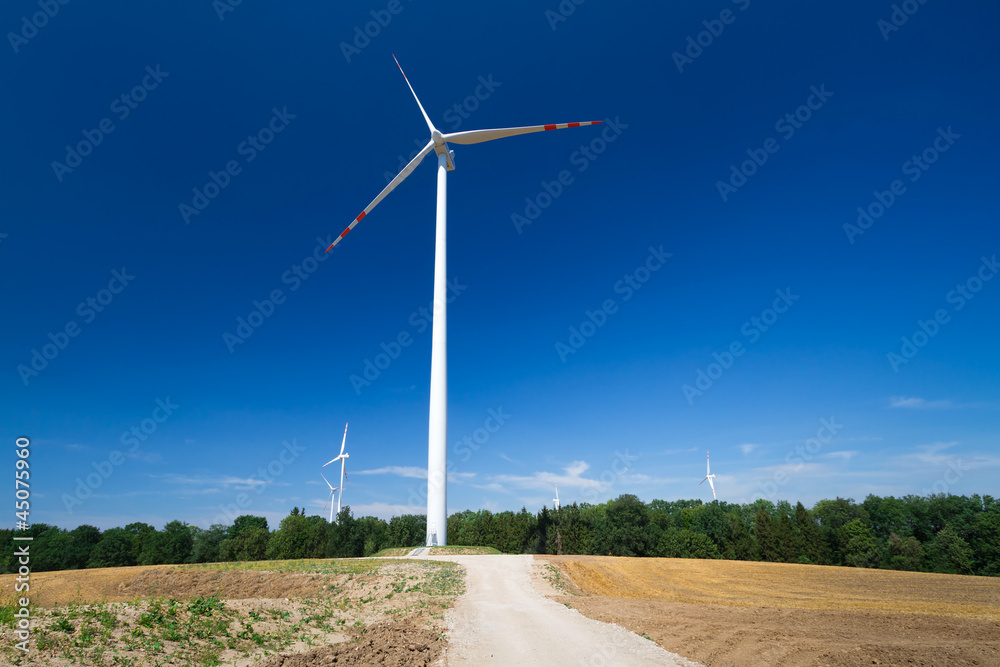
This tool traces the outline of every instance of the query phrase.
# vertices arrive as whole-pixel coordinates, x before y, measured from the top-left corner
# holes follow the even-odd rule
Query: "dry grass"
[[[791,609],[835,610],[931,615],[1000,621],[1000,579],[992,578],[806,565],[714,560],[565,556],[544,558],[558,564],[582,590],[593,595],[659,601],[717,604],[740,607],[769,607]]]
[[[490,547],[447,546],[442,547],[432,547],[428,555],[436,556],[453,555],[497,555],[502,552]]]

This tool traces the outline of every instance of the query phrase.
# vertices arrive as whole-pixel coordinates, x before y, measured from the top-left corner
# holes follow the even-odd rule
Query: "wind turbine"
[[[333,504],[334,493],[335,494],[339,487],[333,487],[321,472],[321,476],[324,480],[331,491],[329,500],[330,508],[330,517],[329,522],[333,523],[334,519]]]
[[[555,487],[555,491],[556,497],[553,499],[555,504],[555,509],[557,512],[560,508],[560,506],[558,494],[558,486],[556,482]]]
[[[337,487],[340,491],[337,502],[337,515],[339,516],[340,511],[344,485],[345,469],[346,459],[349,458],[349,454],[345,453],[346,440],[346,436],[348,424],[345,422],[345,430],[343,438],[342,445],[339,455],[322,466],[325,467],[339,460],[341,463],[341,471],[340,486]],[[330,490],[334,490],[332,486]],[[331,513],[332,511],[332,503],[331,505]]]
[[[716,492],[715,492],[713,480],[716,476],[716,475],[710,473],[710,466],[709,453],[707,450],[706,458],[707,474],[706,478],[702,480],[699,484],[703,484],[706,480],[709,481],[710,486],[712,489],[713,495],[713,499],[717,500]]]
[[[454,152],[448,148],[448,142],[463,145],[469,145],[522,134],[598,124],[603,121],[581,122],[466,131],[443,134],[433,125],[397,60],[393,57],[416,101],[431,134],[430,141],[350,224],[330,246],[327,252],[335,246],[387,195],[409,176],[425,157],[432,151],[436,153],[438,165],[437,172],[436,227],[433,294],[432,337],[428,453],[428,489],[426,546],[447,545],[447,513],[446,502],[447,464],[447,350],[446,201],[446,172],[454,169]]]

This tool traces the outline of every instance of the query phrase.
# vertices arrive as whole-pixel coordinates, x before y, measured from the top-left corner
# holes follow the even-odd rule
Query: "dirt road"
[[[430,560],[449,560],[461,564],[466,570],[466,592],[447,616],[448,640],[446,663],[450,667],[491,664],[508,666],[534,664],[554,666],[629,665],[676,667],[698,667],[698,664],[663,650],[652,641],[638,636],[616,625],[595,621],[543,596],[532,583],[533,556],[528,555],[499,556],[420,556]]]

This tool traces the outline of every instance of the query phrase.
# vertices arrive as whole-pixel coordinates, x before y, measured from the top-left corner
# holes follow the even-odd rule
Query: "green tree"
[[[826,555],[827,545],[820,532],[819,527],[815,520],[802,503],[798,502],[795,509],[795,521],[799,536],[799,552],[794,562],[814,564],[826,564],[828,560]]]
[[[706,558],[716,559],[721,557],[717,547],[713,540],[706,535],[687,529],[673,527],[662,533],[656,548],[656,556],[675,558]]]
[[[726,515],[728,534],[723,556],[728,559],[735,560],[745,560],[750,561],[759,559],[759,553],[755,542],[748,526],[741,512],[732,509]]]
[[[772,519],[771,515],[763,509],[759,509],[757,512],[754,525],[754,535],[756,539],[757,547],[761,560],[769,562],[778,562],[782,560],[782,555],[774,521]]]
[[[923,546],[913,536],[903,537],[894,533],[890,533],[887,543],[889,561],[888,565],[889,569],[912,571],[919,570],[923,553]]]
[[[959,574],[971,574],[973,570],[973,552],[969,545],[949,523],[926,545],[925,556],[925,566],[929,571],[942,573]]]
[[[91,525],[84,524],[70,531],[64,565],[65,569],[82,569],[86,567],[90,559],[91,553],[101,538],[101,533],[99,529]]]
[[[214,524],[206,529],[192,527],[192,533],[193,543],[191,560],[196,563],[216,562],[220,560],[220,544],[227,537],[228,531],[227,527],[221,524]]]
[[[227,529],[227,537],[234,539],[240,535],[245,530],[251,527],[256,527],[261,529],[266,532],[269,531],[268,523],[266,518],[250,515],[241,515],[235,519],[234,523]]]
[[[34,538],[30,546],[31,560],[31,569],[36,572],[68,569],[69,565],[67,557],[70,550],[70,536],[68,532],[55,526],[51,526],[44,524],[34,524],[26,532]]]
[[[140,565],[163,564],[175,564],[189,562],[193,547],[193,538],[190,526],[186,523],[174,520],[166,524],[163,531],[154,533],[145,541],[138,561]]]
[[[855,504],[854,500],[837,497],[833,500],[821,500],[813,507],[812,514],[820,526],[820,532],[823,536],[827,544],[830,564],[839,565],[847,565],[845,551],[847,547],[845,533],[841,529],[853,520],[858,519],[866,523],[869,519],[867,512],[864,508]]]
[[[135,565],[135,560],[132,553],[132,536],[124,528],[111,528],[103,533],[100,540],[91,552],[87,567],[93,568],[108,567],[119,567]]]
[[[140,556],[145,544],[151,537],[157,533],[156,529],[151,525],[141,522],[135,522],[125,526],[124,530],[131,536],[132,544],[131,554],[133,562],[138,564]]]
[[[641,556],[646,554],[650,547],[647,541],[647,532],[650,521],[649,511],[645,504],[635,496],[630,494],[624,494],[607,504],[605,520],[596,526],[592,538],[592,548],[598,553],[616,556]]]
[[[266,551],[266,557],[271,560],[298,559],[306,557],[307,553],[307,541],[310,525],[306,518],[297,512],[297,508],[293,508],[293,512],[281,521],[278,528],[271,536]]]
[[[426,535],[426,515],[403,515],[390,518],[388,526],[389,547],[405,548],[423,546]]]
[[[880,559],[877,541],[869,527],[859,519],[853,519],[840,529],[841,534],[838,541],[843,545],[842,550],[846,564],[850,566],[868,568],[876,566]]]
[[[347,558],[360,556],[363,550],[363,543],[359,543],[356,522],[351,513],[349,506],[343,506],[335,523],[329,524],[327,534],[326,557],[331,558]]]
[[[972,528],[969,544],[972,549],[974,569],[976,574],[988,576],[1000,576],[1000,512],[988,510],[978,514]]]
[[[234,538],[228,538],[220,542],[220,549],[219,558],[223,561],[257,561],[265,559],[270,536],[266,529],[261,528],[258,523],[247,527],[239,532],[238,536]]]

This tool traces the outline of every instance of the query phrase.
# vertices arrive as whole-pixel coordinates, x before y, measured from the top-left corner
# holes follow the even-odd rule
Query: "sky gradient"
[[[395,53],[432,121],[443,131],[596,120],[605,124],[454,148],[457,169],[449,174],[449,510],[542,508],[558,483],[561,502],[601,502],[627,492],[645,499],[712,498],[702,479],[709,449],[720,500],[739,502],[932,493],[1000,495],[1000,350],[996,344],[1000,310],[996,181],[999,7],[975,2],[847,3],[817,8],[793,2],[559,3],[354,2],[322,7],[220,2],[64,4],[48,17],[42,3],[14,0],[0,10],[5,158],[2,162],[0,439],[31,438],[32,522],[101,527],[178,519],[204,526],[247,513],[266,516],[273,526],[296,505],[326,516],[321,464],[336,456],[346,421],[349,481],[344,500],[357,516],[425,512],[435,169],[428,159],[328,255],[324,249],[428,139],[426,126],[390,54]]]

